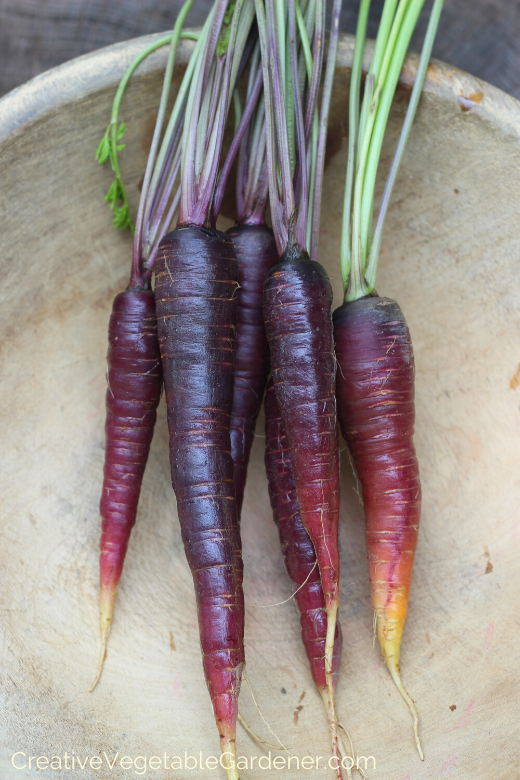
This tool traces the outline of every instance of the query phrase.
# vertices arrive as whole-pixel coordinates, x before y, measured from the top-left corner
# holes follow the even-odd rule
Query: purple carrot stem
[[[163,166],[154,197],[147,219],[150,226],[153,224],[155,215],[164,198],[169,199],[173,188],[174,182],[171,177],[170,173],[172,164],[175,167],[178,155],[182,155],[182,146],[181,141],[184,118],[184,111],[173,135],[167,154],[167,163]],[[151,227],[147,229],[150,231]]]
[[[290,59],[296,127],[296,133],[298,160],[301,182],[301,197],[298,203],[298,214],[295,227],[295,237],[301,248],[306,246],[306,229],[308,198],[307,167],[306,162],[306,146],[304,124],[297,69],[296,29],[295,6],[295,0],[289,0],[289,39]]]
[[[312,131],[312,125],[315,111],[317,106],[318,96],[323,64],[324,42],[325,2],[322,0],[317,0],[315,31],[313,46],[313,68],[310,85],[309,84],[305,121],[305,135],[308,142]]]
[[[264,89],[266,132],[267,162],[269,182],[270,204],[273,228],[279,256],[283,254],[288,238],[288,231],[283,219],[283,207],[279,196],[276,166],[277,152],[272,95],[269,71],[269,56],[267,34],[267,24],[263,0],[255,0],[261,52]]]
[[[339,23],[342,4],[342,0],[334,0],[332,14],[330,40],[320,113],[316,165],[312,222],[310,257],[313,261],[318,259],[319,231],[319,226],[324,168],[328,119],[337,52],[339,32]]]
[[[242,224],[255,225],[265,224],[265,210],[267,205],[267,201],[269,189],[269,182],[267,172],[267,163],[264,159],[262,177],[259,181],[257,186],[251,199],[253,206],[248,214],[243,217]]]
[[[288,143],[287,123],[286,118],[283,86],[281,82],[280,67],[277,48],[277,39],[274,21],[275,14],[273,0],[266,0],[265,4],[267,16],[269,67],[271,77],[276,131],[281,157],[279,161],[282,175],[283,205],[287,225],[295,210],[295,206],[290,157]]]
[[[254,82],[253,89],[248,99],[240,122],[232,142],[218,181],[214,198],[214,213],[219,214],[228,177],[244,136],[249,127],[262,87],[262,71],[260,67]]]
[[[175,213],[179,206],[181,195],[181,189],[179,185],[172,201],[171,205],[164,223],[167,226],[172,224]],[[152,246],[147,266],[151,270],[153,270],[160,242],[160,239],[164,232],[163,230],[155,235],[155,242]]]
[[[193,224],[202,225],[206,220],[210,202],[213,194],[218,167],[229,101],[229,91],[235,40],[239,17],[242,6],[242,2],[237,2],[231,23],[228,44],[225,59],[224,75],[219,106],[218,123],[213,154],[208,155],[200,178],[205,184],[194,210],[192,220]]]
[[[164,231],[159,230],[160,226],[163,221],[163,216],[169,203],[176,179],[180,169],[182,149],[180,144],[179,144],[165,189],[164,194],[153,218],[148,232],[150,248],[156,243],[158,243],[157,238],[159,234],[164,234]],[[147,262],[145,267],[150,268],[153,267]],[[169,221],[165,220],[164,225],[170,225]]]
[[[222,26],[229,4],[230,0],[221,0],[215,14],[215,19],[212,27],[212,31],[209,38],[206,52],[206,56],[202,81],[202,92],[204,92],[216,49]]]
[[[224,59],[220,58],[217,62],[215,75],[213,83],[213,87],[208,117],[208,129],[213,128],[220,92],[220,87],[222,76],[222,72],[224,64]],[[207,133],[205,150],[207,151],[209,145],[210,133]]]

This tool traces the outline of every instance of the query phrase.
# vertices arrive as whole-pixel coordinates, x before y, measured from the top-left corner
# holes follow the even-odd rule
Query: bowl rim
[[[42,73],[0,98],[0,143],[36,122],[47,114],[54,113],[63,105],[80,100],[90,93],[111,86],[115,88],[133,58],[149,44],[165,36],[163,32],[132,39],[95,50]],[[429,65],[423,88],[424,93],[446,100],[468,116],[474,114],[502,129],[506,134],[520,140],[520,101],[497,88],[453,66],[432,58]],[[354,36],[341,32],[338,49],[337,67],[347,69],[351,66],[354,47]],[[139,75],[158,71],[166,67],[167,47],[161,47],[147,58],[139,67]],[[399,81],[400,85],[409,88],[413,86],[419,59],[418,55],[412,52],[407,56]],[[195,43],[185,39],[179,42],[176,65],[186,65]],[[374,41],[368,39],[365,51],[363,70],[368,70]]]

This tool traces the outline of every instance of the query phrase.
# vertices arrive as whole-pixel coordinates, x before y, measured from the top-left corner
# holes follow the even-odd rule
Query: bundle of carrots
[[[420,515],[420,481],[414,446],[414,368],[410,334],[398,304],[375,294],[375,278],[385,213],[419,99],[443,0],[435,0],[411,99],[374,231],[372,223],[375,178],[388,114],[409,42],[424,0],[386,0],[360,107],[362,63],[370,0],[361,1],[350,88],[348,157],[341,258],[345,303],[332,314],[332,290],[325,270],[318,261],[320,210],[328,118],[338,41],[341,0],[334,0],[327,62],[324,68],[325,0],[216,0],[200,34],[181,32],[192,0],[186,0],[172,34],[157,41],[132,62],[116,94],[111,122],[98,150],[99,162],[110,160],[116,178],[107,195],[117,227],[134,229],[118,161],[124,127],[117,120],[121,96],[135,67],[157,46],[171,44],[163,89],[136,221],[130,284],[114,301],[109,330],[105,473],[101,503],[100,610],[101,644],[95,686],[101,674],[117,589],[132,528],[163,385],[167,404],[171,475],[186,556],[194,579],[204,672],[214,710],[228,780],[236,780],[236,726],[241,678],[245,663],[243,573],[240,520],[248,463],[258,414],[265,394],[266,447],[265,459],[272,509],[301,621],[302,639],[315,683],[322,696],[330,728],[337,779],[353,765],[339,737],[335,698],[342,641],[338,619],[340,563],[338,542],[339,500],[338,421],[362,484],[371,593],[379,641],[391,675],[412,712],[417,746],[422,759],[416,708],[401,682],[399,658]],[[166,112],[177,44],[183,34],[197,41],[167,124]],[[236,159],[237,224],[225,234],[215,229],[224,190]],[[225,161],[219,161],[230,105],[235,104],[235,135]],[[247,68],[249,72],[243,112],[235,85]],[[273,229],[266,225],[268,198]]]

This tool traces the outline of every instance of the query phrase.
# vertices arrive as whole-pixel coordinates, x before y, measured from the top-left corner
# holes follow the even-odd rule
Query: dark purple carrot
[[[277,402],[273,384],[270,379],[265,396],[265,432],[266,438],[265,461],[270,498],[274,520],[278,529],[285,566],[295,590],[295,599],[300,616],[302,640],[309,662],[313,679],[322,696],[328,695],[325,668],[325,648],[327,628],[327,615],[321,579],[314,547],[300,517],[290,451]],[[342,644],[341,626],[337,621],[332,664],[332,677],[334,687],[337,681]]]
[[[321,71],[323,22],[316,22],[316,57],[310,69],[309,89],[301,91],[296,44],[296,3],[288,1],[288,32],[290,69],[286,67],[273,0],[256,0],[257,18],[263,65],[269,192],[274,231],[281,260],[271,271],[264,286],[264,321],[270,350],[275,393],[290,449],[296,493],[301,520],[313,544],[320,572],[327,616],[325,647],[326,704],[338,779],[341,775],[332,667],[335,633],[339,603],[339,551],[338,547],[339,489],[338,438],[335,393],[335,359],[331,312],[332,290],[326,272],[316,260],[319,211],[327,121],[336,53],[341,0],[334,2],[331,39],[321,107],[315,175],[309,177],[308,162],[311,157],[309,126],[306,131],[303,115],[303,102],[306,94],[309,117],[314,117],[319,86],[314,75]],[[307,252],[307,234],[314,254],[311,261]],[[316,3],[316,16],[324,11],[323,3]],[[312,211],[312,229],[306,229]],[[300,25],[300,35],[306,34],[304,25]]]
[[[278,265],[271,272],[264,287],[264,319],[270,348],[275,392],[291,452],[295,484],[301,519],[312,541],[318,561],[328,620],[326,643],[326,672],[329,677],[329,692],[332,693],[332,657],[339,598],[339,559],[338,536],[339,506],[339,470],[335,386],[335,361],[331,314],[332,290],[326,273],[320,264],[311,260],[297,247],[290,247]]]
[[[122,571],[130,535],[135,522],[142,480],[147,461],[162,388],[162,371],[157,334],[154,294],[151,289],[151,272],[145,268],[145,254],[140,238],[150,223],[143,222],[143,210],[148,191],[149,176],[146,176],[138,215],[130,281],[127,290],[115,297],[109,325],[109,346],[107,358],[106,441],[104,476],[100,508],[102,523],[100,566],[100,625],[101,643],[96,677],[91,689],[95,687],[101,674],[112,618],[117,587]],[[133,61],[122,80],[114,100],[110,125],[95,155],[101,163],[110,159],[116,178],[106,198],[114,209],[114,225],[120,228],[133,227],[118,161],[119,142],[124,125],[117,132],[119,104],[126,85],[135,67],[156,47],[157,43],[146,49]],[[193,0],[187,0],[180,12],[173,33],[159,43],[171,42],[157,123],[149,159],[149,167],[153,166],[164,117],[176,51],[182,25]],[[185,75],[184,82],[189,83],[191,76]],[[171,133],[164,137],[167,144]],[[182,117],[177,124],[182,128]]]
[[[238,307],[236,337],[233,400],[230,422],[231,452],[234,463],[234,478],[238,517],[240,518],[249,459],[257,417],[260,410],[270,365],[269,352],[265,331],[262,306],[264,282],[269,271],[277,259],[276,246],[272,230],[264,225],[239,224],[227,231],[234,244],[238,266]]]
[[[213,197],[225,123],[235,79],[254,15],[251,3],[236,2],[231,19],[227,0],[216,0],[208,35],[188,98],[183,143],[182,180],[178,226],[161,240],[156,260],[155,291],[160,349],[163,369],[169,431],[171,476],[186,555],[194,580],[204,672],[220,736],[223,763],[229,780],[238,780],[235,743],[239,692],[244,659],[244,603],[242,585],[243,572],[229,428],[233,397],[235,334],[237,322],[238,268],[233,244],[230,237],[214,229]]]
[[[157,259],[155,292],[170,437],[170,464],[183,540],[195,587],[204,670],[219,730],[222,752],[234,755],[235,725],[238,712],[238,696],[244,657],[243,633],[244,623],[241,546],[238,527],[229,431],[229,422],[233,393],[233,358],[237,308],[238,273],[233,244],[225,234],[195,226],[186,226],[169,233],[161,242]]]
[[[100,676],[110,629],[117,587],[122,571],[130,534],[135,522],[142,481],[156,420],[156,411],[162,391],[162,372],[157,335],[154,296],[153,291],[128,289],[115,297],[109,324],[109,347],[107,356],[106,435],[104,477],[100,509],[102,525],[100,564],[100,615],[101,647],[95,686]]]

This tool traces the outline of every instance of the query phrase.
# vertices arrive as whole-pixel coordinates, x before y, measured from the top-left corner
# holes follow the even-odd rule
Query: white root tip
[[[325,667],[326,689],[321,691],[324,704],[331,731],[333,756],[336,758],[336,772],[337,780],[343,780],[341,769],[341,762],[338,743],[338,730],[336,713],[335,708],[335,697],[332,670],[332,664],[337,617],[337,613],[339,604],[337,603],[332,607],[327,608],[327,630],[325,646]],[[350,770],[348,770],[348,777],[350,778]]]
[[[424,761],[424,756],[418,731],[419,723],[418,713],[415,704],[407,692],[402,682],[398,666],[388,662],[388,667],[394,682],[402,697],[408,706],[413,718],[413,727],[416,746],[421,760]]]
[[[107,649],[107,644],[108,634],[101,638],[100,650],[99,654],[97,667],[96,674],[94,681],[89,690],[89,693],[93,691],[97,685],[99,681],[102,672],[104,661],[106,657]]]
[[[223,759],[227,780],[240,780],[239,773],[236,764],[235,740],[225,740],[221,738],[221,747]]]

